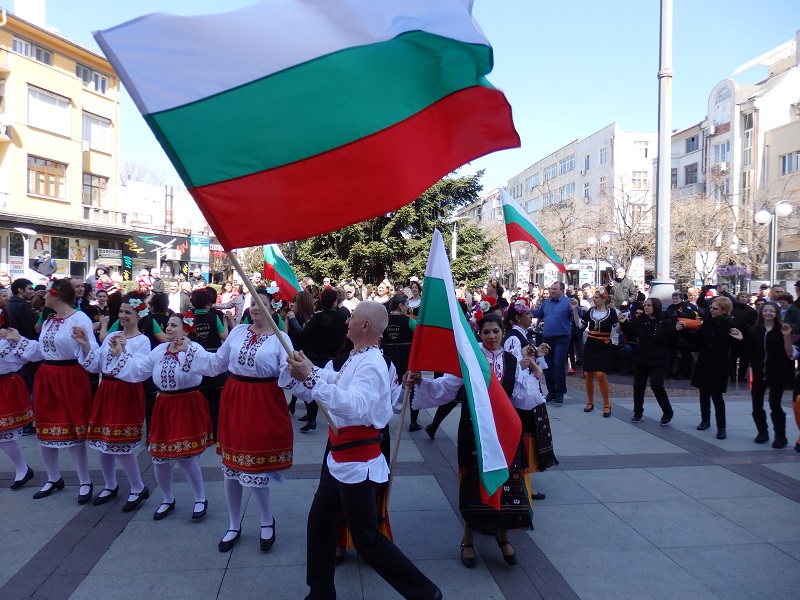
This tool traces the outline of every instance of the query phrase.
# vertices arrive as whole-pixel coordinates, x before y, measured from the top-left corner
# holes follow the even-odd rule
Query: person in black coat
[[[781,406],[781,401],[787,380],[787,365],[791,351],[792,329],[790,325],[781,322],[780,306],[768,301],[763,307],[755,325],[744,334],[733,335],[736,339],[745,341],[753,357],[752,367],[753,377],[751,393],[752,401],[752,416],[757,429],[757,435],[753,442],[760,444],[769,441],[769,433],[764,405],[764,397],[768,386],[770,390],[769,397],[770,414],[774,431],[773,448],[782,449],[788,445],[786,434],[786,416]]]
[[[749,331],[755,324],[758,317],[757,311],[748,304],[749,298],[749,294],[742,292],[737,297],[738,302],[734,303],[732,317],[735,327],[743,332]],[[730,377],[733,382],[737,377],[740,382],[747,382],[747,370],[750,363],[750,358],[751,349],[750,345],[745,343],[733,347],[730,356]]]
[[[664,384],[664,379],[669,363],[669,355],[667,343],[674,334],[674,327],[671,320],[662,316],[662,306],[659,298],[651,297],[644,302],[644,314],[630,320],[622,313],[619,317],[620,327],[627,337],[639,339],[635,355],[633,393],[634,407],[632,421],[637,422],[641,421],[643,415],[645,387],[649,376],[651,389],[662,411],[661,424],[666,426],[672,419],[674,414]]]
[[[692,386],[698,388],[701,414],[701,421],[697,428],[702,431],[710,428],[710,405],[713,400],[717,427],[717,439],[726,439],[726,424],[725,407],[723,394],[727,391],[728,378],[729,353],[731,346],[737,343],[736,337],[740,332],[734,326],[731,315],[733,305],[731,299],[724,297],[715,297],[709,308],[711,318],[705,320],[694,333],[695,343],[699,354],[694,374],[691,381]],[[675,328],[679,332],[687,328],[682,321],[678,321]]]

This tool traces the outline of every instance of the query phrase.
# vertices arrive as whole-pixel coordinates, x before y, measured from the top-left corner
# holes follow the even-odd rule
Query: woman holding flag
[[[501,488],[500,511],[482,503],[474,428],[463,380],[451,374],[435,379],[422,379],[419,371],[409,371],[404,379],[406,386],[416,385],[414,401],[415,408],[429,408],[442,405],[460,398],[463,404],[458,436],[459,485],[460,511],[465,522],[461,548],[461,562],[468,568],[474,567],[476,562],[472,531],[476,528],[493,532],[506,562],[511,565],[518,564],[516,554],[508,539],[508,530],[519,528],[528,529],[532,527],[532,515],[530,496],[523,473],[528,467],[527,453],[520,441],[509,469],[509,478]],[[543,371],[529,355],[520,360],[502,348],[503,327],[501,318],[495,315],[487,315],[479,322],[480,350],[514,406],[518,409],[529,410],[544,402],[537,380]]]

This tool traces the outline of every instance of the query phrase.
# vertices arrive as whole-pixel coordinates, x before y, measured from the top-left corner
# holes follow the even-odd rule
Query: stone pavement
[[[655,599],[796,600],[800,595],[800,455],[792,450],[797,431],[790,417],[788,427],[789,447],[781,451],[755,444],[747,390],[732,390],[727,394],[728,440],[715,440],[715,429],[695,431],[700,407],[686,382],[671,382],[676,416],[668,428],[659,426],[660,410],[649,395],[641,424],[631,424],[630,378],[612,377],[612,417],[604,420],[599,409],[584,415],[583,379],[572,376],[564,405],[548,405],[559,466],[534,476],[534,486],[548,497],[534,503],[534,531],[512,531],[511,539],[521,560],[518,567],[507,567],[492,537],[476,534],[478,567],[466,570],[458,560],[461,525],[457,510],[455,437],[459,411],[450,415],[432,442],[423,431],[403,435],[390,508],[391,525],[397,544],[444,591],[444,597],[464,600],[513,599],[651,600]],[[146,451],[139,456],[152,496],[137,513],[119,511],[127,496],[127,482],[120,470],[120,497],[102,507],[76,505],[77,483],[68,453],[61,455],[67,489],[37,502],[30,498],[46,479],[35,439],[23,437],[24,451],[37,476],[25,489],[12,493],[13,469],[0,454],[0,514],[6,533],[0,549],[0,600],[91,598],[114,600],[161,598],[201,600],[298,599],[305,597],[305,519],[317,481],[325,439],[324,429],[308,435],[296,434],[295,464],[285,485],[273,487],[272,500],[277,523],[277,543],[268,555],[258,550],[258,510],[247,494],[242,538],[230,554],[220,554],[216,546],[228,523],[217,456],[208,450],[202,458],[210,507],[203,522],[191,522],[192,498],[179,470],[175,469],[177,509],[166,519],[156,523],[151,516],[161,499]],[[376,600],[400,597],[351,551],[337,571],[338,598]],[[95,451],[89,451],[96,492],[102,485]],[[428,423],[432,414],[422,411],[421,423]]]

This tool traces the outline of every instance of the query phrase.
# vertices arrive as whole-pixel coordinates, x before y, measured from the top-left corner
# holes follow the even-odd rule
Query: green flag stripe
[[[558,255],[541,232],[536,227],[531,225],[531,223],[528,219],[521,215],[512,207],[508,205],[503,205],[503,213],[506,224],[514,223],[523,229],[537,241],[545,253],[551,256],[558,257]]]

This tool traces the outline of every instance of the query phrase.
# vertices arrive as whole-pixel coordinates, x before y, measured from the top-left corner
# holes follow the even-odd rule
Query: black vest
[[[212,312],[202,313],[194,313],[195,325],[195,332],[197,337],[196,341],[206,350],[216,351],[222,344],[217,328],[218,316]]]

